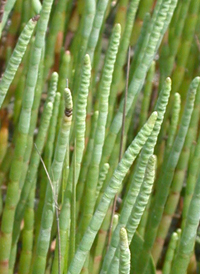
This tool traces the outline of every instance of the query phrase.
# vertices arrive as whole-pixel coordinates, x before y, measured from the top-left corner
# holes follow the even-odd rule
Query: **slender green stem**
[[[29,195],[24,216],[24,226],[22,234],[22,250],[20,255],[19,268],[19,273],[21,274],[25,274],[29,272],[31,261],[32,255],[33,241],[34,233],[33,235],[34,225],[34,209],[35,189],[35,184]]]
[[[1,18],[0,27],[0,36],[1,38],[1,34],[4,27],[7,21],[9,14],[10,13],[12,9],[15,4],[16,0],[9,0],[5,1],[1,4],[2,6],[2,4],[6,6],[4,6],[3,18]]]
[[[178,249],[174,258],[170,274],[181,274],[186,272],[192,252],[193,252],[196,236],[197,228],[199,224],[200,206],[200,177],[199,177],[196,183],[196,184],[193,197],[192,196],[191,202],[189,207],[185,226],[182,232]]]
[[[130,252],[129,248],[128,241],[127,233],[125,228],[121,228],[120,233],[120,260],[119,273],[122,274],[129,274],[130,272]]]
[[[165,259],[162,271],[163,274],[170,274],[171,267],[175,252],[176,247],[177,247],[178,236],[176,232],[174,232],[171,237],[170,242],[168,247],[167,252],[165,256]]]
[[[92,245],[96,235],[102,223],[111,202],[115,195],[118,191],[121,185],[122,181],[130,167],[146,141],[152,130],[154,125],[157,118],[157,114],[155,111],[151,116],[148,121],[141,130],[133,141],[125,153],[121,161],[116,169],[110,182],[104,193],[100,202],[81,241],[77,249],[75,256],[72,261],[68,270],[68,274],[76,274],[80,273],[87,255]]]
[[[105,59],[105,63],[99,88],[100,92],[99,113],[97,124],[97,127],[94,140],[94,145],[92,157],[92,161],[91,161],[87,176],[85,189],[83,214],[81,219],[79,231],[80,235],[82,236],[86,229],[92,216],[94,209],[96,200],[95,199],[95,195],[99,174],[99,165],[101,160],[102,150],[104,142],[105,136],[105,130],[108,111],[108,101],[112,76],[113,71],[119,44],[120,36],[120,32],[121,30],[120,25],[116,25],[113,31],[110,41],[108,50]]]
[[[63,167],[63,163],[65,158],[66,150],[69,144],[69,134],[72,117],[72,102],[71,93],[69,89],[65,89],[65,115],[63,119],[63,123],[59,133],[55,152],[50,174],[51,174],[52,186],[49,183],[47,186],[44,206],[42,216],[40,232],[39,237],[37,243],[35,261],[34,259],[33,269],[32,273],[44,273],[46,264],[46,258],[50,242],[51,231],[55,210],[55,204],[54,197],[55,195],[51,192],[59,193],[61,173]]]
[[[159,186],[154,199],[152,210],[149,215],[146,231],[144,239],[144,245],[139,258],[138,263],[137,269],[141,274],[145,273],[146,268],[149,261],[150,256],[150,252],[153,246],[158,228],[159,224],[161,220],[164,209],[164,206],[168,196],[169,190],[173,177],[176,165],[177,165],[180,155],[185,139],[189,125],[194,105],[194,102],[197,88],[199,84],[200,78],[196,77],[191,83],[187,98],[187,103],[185,107],[183,116],[181,122],[180,128],[173,146],[165,169],[162,177],[159,182]]]
[[[39,17],[35,17],[31,19],[25,27],[20,36],[18,40],[18,42],[11,57],[7,66],[6,70],[3,75],[0,82],[0,109],[10,85],[20,64],[26,50],[28,44],[30,40],[38,19],[39,19]]]
[[[156,157],[151,155],[149,159],[148,163],[146,167],[146,173],[142,184],[136,200],[132,208],[132,211],[129,217],[126,227],[128,239],[128,243],[130,244],[138,226],[141,219],[143,213],[150,197],[155,177],[156,161]],[[105,267],[104,269],[103,267],[101,273],[110,273],[110,269],[112,269],[112,265],[116,264],[119,258],[119,253],[120,245],[118,240],[118,245],[115,252],[114,256],[107,271],[105,271]]]

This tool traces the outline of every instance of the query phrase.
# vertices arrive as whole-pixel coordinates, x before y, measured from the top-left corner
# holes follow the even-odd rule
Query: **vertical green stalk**
[[[0,166],[0,215],[2,214],[3,208],[3,199],[2,186],[9,171],[13,156],[14,152],[14,148],[11,146],[9,146],[2,162]]]
[[[15,48],[7,66],[6,70],[3,75],[0,82],[0,109],[10,85],[20,64],[26,50],[28,44],[30,40],[38,19],[38,17],[35,17],[29,20],[29,21],[22,32],[18,40],[18,42]]]
[[[88,42],[89,38],[92,28],[94,18],[96,9],[96,1],[94,0],[86,0],[84,4],[85,5],[84,9],[83,18],[79,35],[79,40],[76,46],[76,52],[78,52],[77,60],[76,61],[74,65],[76,69],[74,77],[73,86],[73,90],[74,94],[77,94],[80,83],[80,77],[81,67],[83,63],[84,55],[85,57]]]
[[[30,2],[30,0],[23,0],[22,12],[21,17],[21,26],[22,26],[28,21],[31,16],[32,12],[32,6]]]
[[[17,0],[15,4],[13,9],[11,19],[12,17],[11,23],[8,29],[7,37],[7,41],[6,46],[9,47],[13,48],[15,43],[15,41],[17,38],[17,36],[21,21],[21,16],[20,16],[22,9],[22,0]],[[30,20],[30,17],[29,18]]]
[[[153,23],[149,13],[147,13],[144,19],[144,20],[140,35],[134,50],[134,55],[131,63],[130,70],[130,74],[129,79],[131,80],[134,74],[136,69],[140,64],[145,53],[147,45],[148,45],[149,37],[152,29]]]
[[[181,225],[182,229],[185,227],[186,221],[187,216],[189,207],[194,191],[195,185],[197,178],[199,170],[200,164],[200,135],[199,135],[197,143],[195,147],[195,149],[194,156],[193,156],[189,165],[188,176],[186,183],[186,188],[185,192],[183,208],[182,215],[182,223]]]
[[[162,31],[161,32],[163,36],[167,30],[168,27],[171,21],[171,19],[174,13],[174,11],[177,5],[177,1],[176,0],[172,0],[168,10],[166,18]],[[157,50],[158,49],[162,39],[161,39],[158,44],[157,46]],[[156,17],[154,22],[156,25],[156,22],[157,18]]]
[[[60,180],[62,172],[63,164],[65,158],[66,150],[69,145],[69,134],[72,116],[72,101],[70,89],[66,88],[64,93],[65,97],[65,115],[63,119],[63,123],[59,133],[53,162],[51,168],[50,174],[52,182],[52,190],[50,183],[47,186],[44,206],[42,216],[41,225],[39,237],[37,243],[35,259],[33,265],[33,269],[32,273],[43,274],[45,270],[47,253],[49,248],[51,232],[55,210],[55,206],[58,206],[55,203],[56,195],[59,191]]]
[[[14,124],[16,127],[18,122],[21,109],[22,102],[23,92],[25,85],[25,77],[26,76],[22,75],[18,83],[15,93],[14,111],[13,118],[13,120]]]
[[[120,144],[121,136],[121,132],[120,132],[117,137],[116,143],[113,150],[111,155],[110,156],[109,163],[110,167],[108,173],[101,189],[100,194],[97,201],[98,204],[99,200],[105,189],[105,188],[109,182],[117,165],[119,161]],[[126,135],[125,131],[124,133],[124,137],[123,137],[125,140]],[[131,142],[133,139],[132,137]]]
[[[82,159],[85,144],[86,112],[87,103],[91,73],[91,67],[89,55],[87,54],[85,57],[83,71],[81,77],[81,83],[80,88],[78,92],[78,95],[76,104],[77,110],[75,122],[75,146],[76,148],[73,155],[72,160],[72,164],[70,169],[66,188],[64,198],[62,209],[60,215],[60,233],[62,245],[61,248],[62,257],[61,255],[61,271],[63,271],[65,254],[65,248],[67,240],[67,235],[66,231],[70,231],[70,219],[72,211],[73,210],[71,205],[72,201],[73,184],[75,184],[74,187],[76,187],[79,176]],[[53,266],[53,273],[56,273],[57,269],[58,256],[55,255]],[[71,231],[72,235],[76,231]],[[69,254],[69,259],[71,259],[71,254]],[[73,164],[75,160],[75,165]],[[70,236],[71,239],[71,233]]]
[[[169,96],[171,89],[171,82],[170,78],[167,78],[165,84],[157,102],[155,109],[158,113],[158,117],[155,123],[154,128],[151,134],[143,148],[136,167],[136,171],[132,179],[131,178],[131,183],[127,194],[123,200],[124,200],[118,224],[113,234],[109,248],[104,260],[103,270],[107,271],[110,263],[114,255],[114,253],[118,245],[119,241],[119,236],[118,238],[119,232],[121,227],[126,226],[134,204],[138,195],[145,173],[146,168],[149,158],[153,154],[154,149],[161,126],[164,116]]]
[[[3,18],[1,18],[2,21],[0,23],[0,36],[1,38],[1,34],[4,27],[7,21],[9,14],[11,11],[16,1],[17,0],[6,0],[8,1],[3,1],[7,3],[2,3],[6,5],[4,7]]]
[[[164,78],[171,74],[173,68],[174,62],[178,49],[181,39],[181,35],[183,31],[184,23],[187,16],[188,10],[191,0],[185,0],[177,4],[180,6],[180,10],[176,20],[172,20],[172,23],[169,28],[169,33],[168,44],[163,46],[161,50],[161,66],[160,64],[161,70],[161,79],[160,83],[162,82],[162,78],[164,81]],[[167,51],[167,57],[166,55],[165,57],[166,53]],[[173,15],[176,16],[176,13]]]
[[[40,1],[38,0],[31,0],[32,7],[35,13],[38,14],[40,13],[42,6]]]
[[[90,58],[87,53],[84,60],[84,68],[77,100],[75,126],[74,154],[73,155],[73,168],[70,169],[68,185],[66,191],[66,198],[69,197],[71,198],[69,202],[71,209],[71,215],[70,236],[70,243],[69,264],[74,256],[76,241],[76,187],[78,180],[80,172],[82,159],[85,146],[85,140],[86,118],[86,114],[88,97],[89,89],[91,74],[91,69]],[[70,216],[68,213],[67,216]]]
[[[103,166],[103,167],[99,174],[99,179],[96,190],[96,197],[97,199],[99,195],[99,191],[100,192],[102,187],[107,175],[110,165],[107,163],[106,162]]]
[[[178,249],[174,258],[170,274],[179,274],[186,273],[190,258],[193,251],[195,242],[197,229],[199,224],[200,208],[200,175],[198,179],[199,180],[197,180],[193,196],[189,207],[185,226],[182,232]]]
[[[22,172],[21,174],[19,187],[20,193],[24,183],[28,167],[32,150],[33,145],[34,131],[36,127],[37,124],[38,112],[40,104],[41,97],[43,84],[43,56],[40,63],[38,77],[36,86],[35,91],[34,99],[33,104],[31,110],[31,117],[29,130],[27,138],[26,148],[23,161]]]
[[[97,127],[94,140],[94,146],[90,165],[87,176],[85,189],[84,195],[83,212],[80,224],[79,231],[79,235],[82,236],[86,229],[92,216],[94,209],[96,200],[95,199],[95,195],[99,174],[99,165],[101,160],[103,144],[104,144],[105,132],[108,110],[108,101],[112,76],[113,71],[119,44],[120,36],[120,32],[121,30],[120,25],[116,25],[113,30],[108,49],[105,59],[105,62],[99,86],[100,97],[99,106],[99,114],[97,123]]]
[[[139,225],[138,226],[137,231],[142,238],[144,238],[145,231],[146,227],[147,219],[148,219],[149,209],[151,202],[151,196],[150,198],[144,212]]]
[[[81,205],[81,201],[83,194],[84,189],[84,185],[86,178],[88,170],[89,165],[91,160],[94,144],[94,138],[96,130],[97,122],[99,113],[100,112],[96,111],[93,116],[92,120],[90,137],[88,143],[86,150],[86,151],[83,157],[82,166],[80,172],[79,180],[77,184],[77,188],[76,192],[77,192],[76,198],[77,204],[76,206],[77,210],[77,217],[79,216],[79,212],[82,207]]]
[[[148,121],[141,130],[133,141],[132,143],[126,151],[121,161],[116,169],[108,186],[106,189],[98,206],[82,239],[77,249],[75,256],[72,261],[68,270],[68,274],[79,274],[83,266],[84,262],[96,236],[98,231],[100,228],[104,218],[112,200],[118,191],[124,178],[130,167],[140,151],[142,147],[146,141],[152,130],[154,125],[157,118],[157,114],[155,111],[150,117]]]
[[[181,100],[179,92],[174,94],[174,99],[171,117],[170,127],[169,125],[167,140],[164,155],[163,163],[166,163],[168,157],[172,147],[174,140],[177,129],[177,127],[179,120],[179,116],[181,105]]]
[[[139,0],[131,0],[127,15],[125,27],[120,43],[118,52],[115,65],[111,87],[109,100],[109,104],[108,119],[107,126],[108,128],[112,120],[115,102],[117,95],[118,90],[118,86],[120,82],[122,73],[122,69],[124,65],[126,60],[127,52],[130,41],[131,34],[137,9],[138,8]]]
[[[46,167],[49,173],[51,167],[53,154],[54,148],[55,137],[57,120],[59,107],[60,103],[60,93],[56,93],[52,116],[50,122],[50,123],[47,140],[46,143],[44,150],[44,160]],[[35,237],[36,239],[39,234],[39,230],[41,221],[42,212],[44,204],[46,188],[48,183],[48,178],[44,177],[46,178],[42,177],[42,182],[40,186],[40,196],[36,214],[35,221],[36,225],[35,232]]]
[[[187,18],[186,18],[184,26],[182,40],[181,38],[179,50],[177,56],[176,67],[174,71],[172,76],[173,88],[173,92],[177,92],[179,89],[185,73],[185,69],[183,68],[187,65],[186,64],[189,54],[194,34],[198,16],[200,1],[198,0],[191,0],[188,12]]]
[[[161,32],[163,28],[166,19],[166,15],[169,9],[171,2],[172,1],[168,0],[164,2],[160,11],[158,14],[156,23],[151,33],[146,51],[140,65],[135,72],[129,86],[128,93],[126,111],[126,115],[131,108],[133,103],[136,96],[140,92],[146,76],[146,74],[151,64],[156,53],[157,48],[163,35]],[[123,109],[124,102],[122,100],[118,111],[113,120],[108,134],[104,143],[103,154],[102,158],[101,163],[110,162],[108,160],[114,146],[117,135],[122,125]],[[168,20],[169,20],[172,15],[168,16]],[[175,9],[174,5],[173,6]]]
[[[86,116],[86,110],[88,97],[90,80],[91,76],[91,64],[89,55],[87,54],[85,57],[80,88],[79,88],[77,100],[76,104],[76,108],[75,131],[76,151],[75,150],[76,158],[76,166],[75,164],[76,172],[75,186],[76,185],[78,180],[81,167],[81,165],[85,144],[85,138],[86,122],[85,124]]]
[[[73,168],[70,169],[70,172],[72,169],[73,173],[72,185],[71,194],[71,199],[70,204],[71,210],[71,214],[69,214],[71,218],[70,229],[70,242],[69,244],[70,248],[69,259],[69,263],[70,263],[75,254],[76,240],[76,185],[77,177],[76,171],[79,172],[80,170],[81,169],[77,170],[76,167],[76,152],[77,154],[76,138],[74,141],[74,148],[73,163]],[[81,150],[79,151],[83,153],[83,150],[79,149]],[[57,242],[59,240],[58,236],[57,238]],[[84,138],[83,139],[84,141]],[[83,146],[84,148],[84,145]],[[60,239],[61,241],[61,238]]]
[[[178,234],[175,232],[174,232],[171,237],[170,242],[168,246],[167,251],[165,257],[164,263],[162,271],[163,274],[170,274],[170,272],[172,264],[173,258],[174,258],[175,250],[177,246],[178,238]]]
[[[130,272],[130,253],[128,241],[127,233],[125,228],[121,228],[120,233],[120,259],[119,274],[129,274]]]
[[[43,2],[43,4],[40,19],[37,25],[37,29],[36,34],[34,45],[29,61],[29,65],[23,100],[22,109],[20,116],[18,128],[18,137],[16,141],[15,151],[10,171],[9,182],[8,186],[5,206],[1,226],[0,245],[4,252],[0,252],[0,273],[5,273],[8,271],[10,251],[11,250],[12,236],[13,226],[14,220],[14,216],[17,204],[19,200],[19,182],[22,170],[21,170],[23,158],[25,153],[26,145],[27,141],[27,137],[30,125],[30,118],[31,110],[33,102],[35,86],[37,81],[39,65],[41,57],[44,44],[45,36],[46,31],[52,4],[53,0],[47,0]]]
[[[130,244],[137,228],[139,224],[140,220],[147,205],[152,189],[155,177],[156,167],[156,157],[155,155],[151,155],[148,162],[146,167],[145,176],[139,192],[135,202],[133,206],[132,210],[127,223],[126,228],[128,236],[128,240],[129,244]]]
[[[153,4],[153,0],[141,0],[139,4],[138,11],[136,19],[132,32],[131,41],[131,45],[135,45],[135,44],[138,39],[138,37],[141,32],[141,27],[145,17],[148,12],[151,12],[152,4]]]
[[[144,124],[147,119],[148,116],[149,104],[151,96],[153,81],[153,79],[155,71],[155,62],[153,62],[147,74],[146,82],[145,85],[144,90],[142,103],[141,108],[139,124],[139,128],[141,128],[143,124]]]
[[[45,103],[44,110],[41,117],[43,120],[43,113],[45,115],[46,106],[50,101],[53,105],[56,93],[58,80],[58,76],[57,72],[53,72],[55,73],[52,73],[50,83],[47,94],[47,98]],[[36,174],[37,170],[36,168],[35,170],[36,165],[38,167],[40,160],[39,161],[39,156],[36,150],[33,153],[34,158],[35,156],[35,163],[34,168],[32,168],[31,176],[25,179],[27,179],[30,187],[34,180],[34,171]],[[31,118],[33,121],[31,124],[31,126],[29,132],[32,130],[32,134],[30,134],[30,137],[28,140],[28,142],[30,138],[30,140],[32,146],[33,140],[32,136],[36,126],[37,120],[37,106],[34,114],[33,110],[34,106],[32,109],[33,114]],[[40,77],[40,82],[41,82],[39,87],[42,91],[43,77],[43,65],[42,67],[42,71],[39,75],[38,80]],[[40,218],[37,214],[38,221],[36,226],[35,237],[34,239],[37,239],[38,233],[38,226],[40,226]],[[40,154],[42,154],[45,138],[44,138],[43,142],[43,146],[39,145],[41,146],[37,147],[38,150]],[[36,98],[36,93],[35,96],[33,107],[36,103],[37,105]],[[47,159],[50,161],[48,168],[50,168],[51,160]],[[46,180],[44,178],[44,186],[45,184]],[[40,99],[39,97],[38,105],[39,105]],[[50,144],[48,143],[45,145],[47,146]],[[29,161],[29,157],[27,161],[28,163]],[[26,193],[25,191],[24,189],[24,193]],[[48,133],[51,134],[51,132]],[[27,165],[29,164],[27,163],[26,163]],[[24,187],[27,188],[27,187],[28,186]],[[27,190],[26,190],[27,192],[29,191]],[[49,136],[48,139],[50,138]]]
[[[195,102],[193,112],[191,118],[190,123],[183,147],[176,169],[168,197],[166,202],[165,207],[163,214],[162,219],[159,226],[155,243],[152,250],[152,255],[154,259],[155,264],[156,264],[160,256],[164,242],[171,224],[172,219],[177,207],[180,196],[180,194],[183,184],[188,164],[191,146],[193,141],[195,140],[195,134],[198,124],[199,119],[200,97],[200,89],[198,86],[197,90]]]
[[[20,181],[20,190],[21,196],[16,209],[15,216],[13,232],[13,236],[17,237],[13,237],[12,242],[12,247],[10,257],[10,262],[16,261],[15,260],[14,256],[14,251],[17,247],[16,246],[20,231],[20,226],[25,208],[25,204],[27,200],[27,196],[29,195],[30,189],[33,185],[36,179],[37,170],[39,163],[39,157],[36,151],[33,151],[32,154],[31,159],[29,159],[32,151],[32,145],[33,141],[32,138],[33,138],[31,134],[30,138],[31,146],[27,147],[25,155],[28,159],[27,161],[29,162],[30,160],[29,166],[29,170],[28,167],[28,162],[23,165],[23,171],[21,177],[23,176],[24,177],[19,179],[23,181],[24,182],[22,184]],[[36,145],[38,145],[38,148],[41,154],[44,145],[47,132],[49,125],[50,120],[52,113],[52,103],[50,102],[45,106],[41,119],[41,123],[36,140]],[[19,223],[18,222],[18,227],[14,225],[16,225],[16,214],[19,208],[19,204],[24,206],[22,216]],[[9,266],[11,273],[12,271],[12,264],[10,263]],[[30,184],[23,187],[24,183],[25,180],[25,185],[28,181]],[[15,234],[15,233],[17,229],[18,234]],[[28,173],[26,173],[27,169],[28,169]],[[37,118],[37,114],[36,112],[36,116]],[[21,194],[21,190],[22,188],[22,192]]]
[[[98,1],[94,18],[93,24],[90,35],[88,40],[87,49],[87,54],[89,54],[91,62],[92,65],[93,63],[95,49],[96,48],[99,37],[100,31],[102,27],[102,25],[104,21],[105,15],[109,2],[109,0],[100,0],[102,1]]]
[[[93,273],[95,274],[99,273],[101,268],[103,256],[106,250],[107,238],[108,234],[108,230],[110,226],[112,211],[112,207],[110,206],[104,219],[98,234],[98,237],[95,246],[94,260],[93,269]],[[111,230],[111,235],[110,235],[111,237],[117,225],[118,221],[118,215],[115,214],[113,218],[113,224]],[[117,272],[114,268],[113,271]],[[98,205],[98,200],[97,203]],[[119,263],[117,266],[118,267]]]
[[[129,2],[129,0],[120,0],[118,4],[117,10],[115,18],[115,24],[118,23],[121,25],[121,33],[123,34],[125,28],[126,20],[127,11]]]
[[[143,213],[150,197],[154,181],[155,176],[156,162],[156,157],[152,155],[149,158],[149,159],[148,163],[146,167],[146,171],[144,179],[137,197],[135,202],[133,205],[132,210],[127,223],[126,228],[128,236],[128,243],[130,244],[137,228],[141,219]],[[119,241],[118,239],[118,244],[114,255],[107,272],[105,268],[102,268],[101,274],[102,273],[110,273],[110,270],[118,257],[119,257]]]
[[[53,107],[51,102],[48,102],[45,108],[42,116],[41,123],[35,143],[37,148],[38,152],[33,148],[28,170],[25,182],[21,192],[20,199],[17,205],[17,207],[15,213],[14,225],[12,239],[12,248],[15,244],[16,245],[20,232],[20,225],[24,215],[25,207],[29,194],[31,190],[34,186],[34,183],[36,183],[36,177],[37,171],[40,161],[40,159],[38,153],[42,154],[42,152],[45,142],[47,132],[49,125]]]
[[[112,213],[112,210],[110,206],[105,217],[103,221],[100,229],[97,236],[94,253],[94,257],[93,270],[92,270],[94,274],[99,274],[100,268],[102,264],[102,261],[105,249],[106,248],[107,238],[108,229],[110,225],[110,217]],[[97,205],[99,204],[98,202]],[[100,199],[99,200],[100,202]]]
[[[19,266],[19,273],[21,274],[25,274],[29,273],[32,255],[33,241],[34,233],[33,235],[34,227],[34,209],[35,191],[35,184],[33,188],[31,189],[27,202],[24,217],[24,227],[22,233],[22,250],[20,255]]]
[[[46,79],[47,76],[49,72],[49,70],[53,64],[54,58],[54,53],[56,42],[56,38],[59,32],[59,31],[63,32],[66,6],[68,1],[66,0],[59,0],[56,5],[55,10],[51,19],[48,37],[47,37],[45,54],[44,61],[44,78]]]
[[[65,90],[67,79],[69,82],[70,70],[70,64],[71,58],[70,53],[71,52],[67,51],[63,54],[61,64],[59,70],[58,90],[58,91],[61,95],[61,99],[60,104],[58,118],[56,130],[56,135],[57,135],[60,129],[62,123],[63,117],[63,113],[65,108],[64,97],[64,88]]]
[[[195,96],[197,88],[199,84],[200,78],[196,77],[191,83],[187,98],[187,102],[185,107],[183,116],[182,116],[180,128],[170,154],[166,167],[160,180],[159,181],[159,186],[155,196],[154,202],[153,203],[152,210],[149,215],[146,231],[144,239],[144,245],[139,258],[137,271],[142,274],[145,273],[146,268],[149,261],[150,256],[150,252],[153,246],[158,228],[159,224],[161,220],[164,209],[164,206],[168,196],[170,185],[172,181],[174,173],[175,168],[178,162],[180,155],[185,139],[189,125],[194,105]]]

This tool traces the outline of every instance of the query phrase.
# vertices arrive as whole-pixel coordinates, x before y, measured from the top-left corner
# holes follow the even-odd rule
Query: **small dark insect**
[[[65,111],[65,115],[68,117],[70,117],[72,114],[73,110],[71,109],[67,109],[66,107]]]
[[[39,20],[40,16],[41,15],[37,15],[33,17],[32,20],[36,22],[37,21]]]

